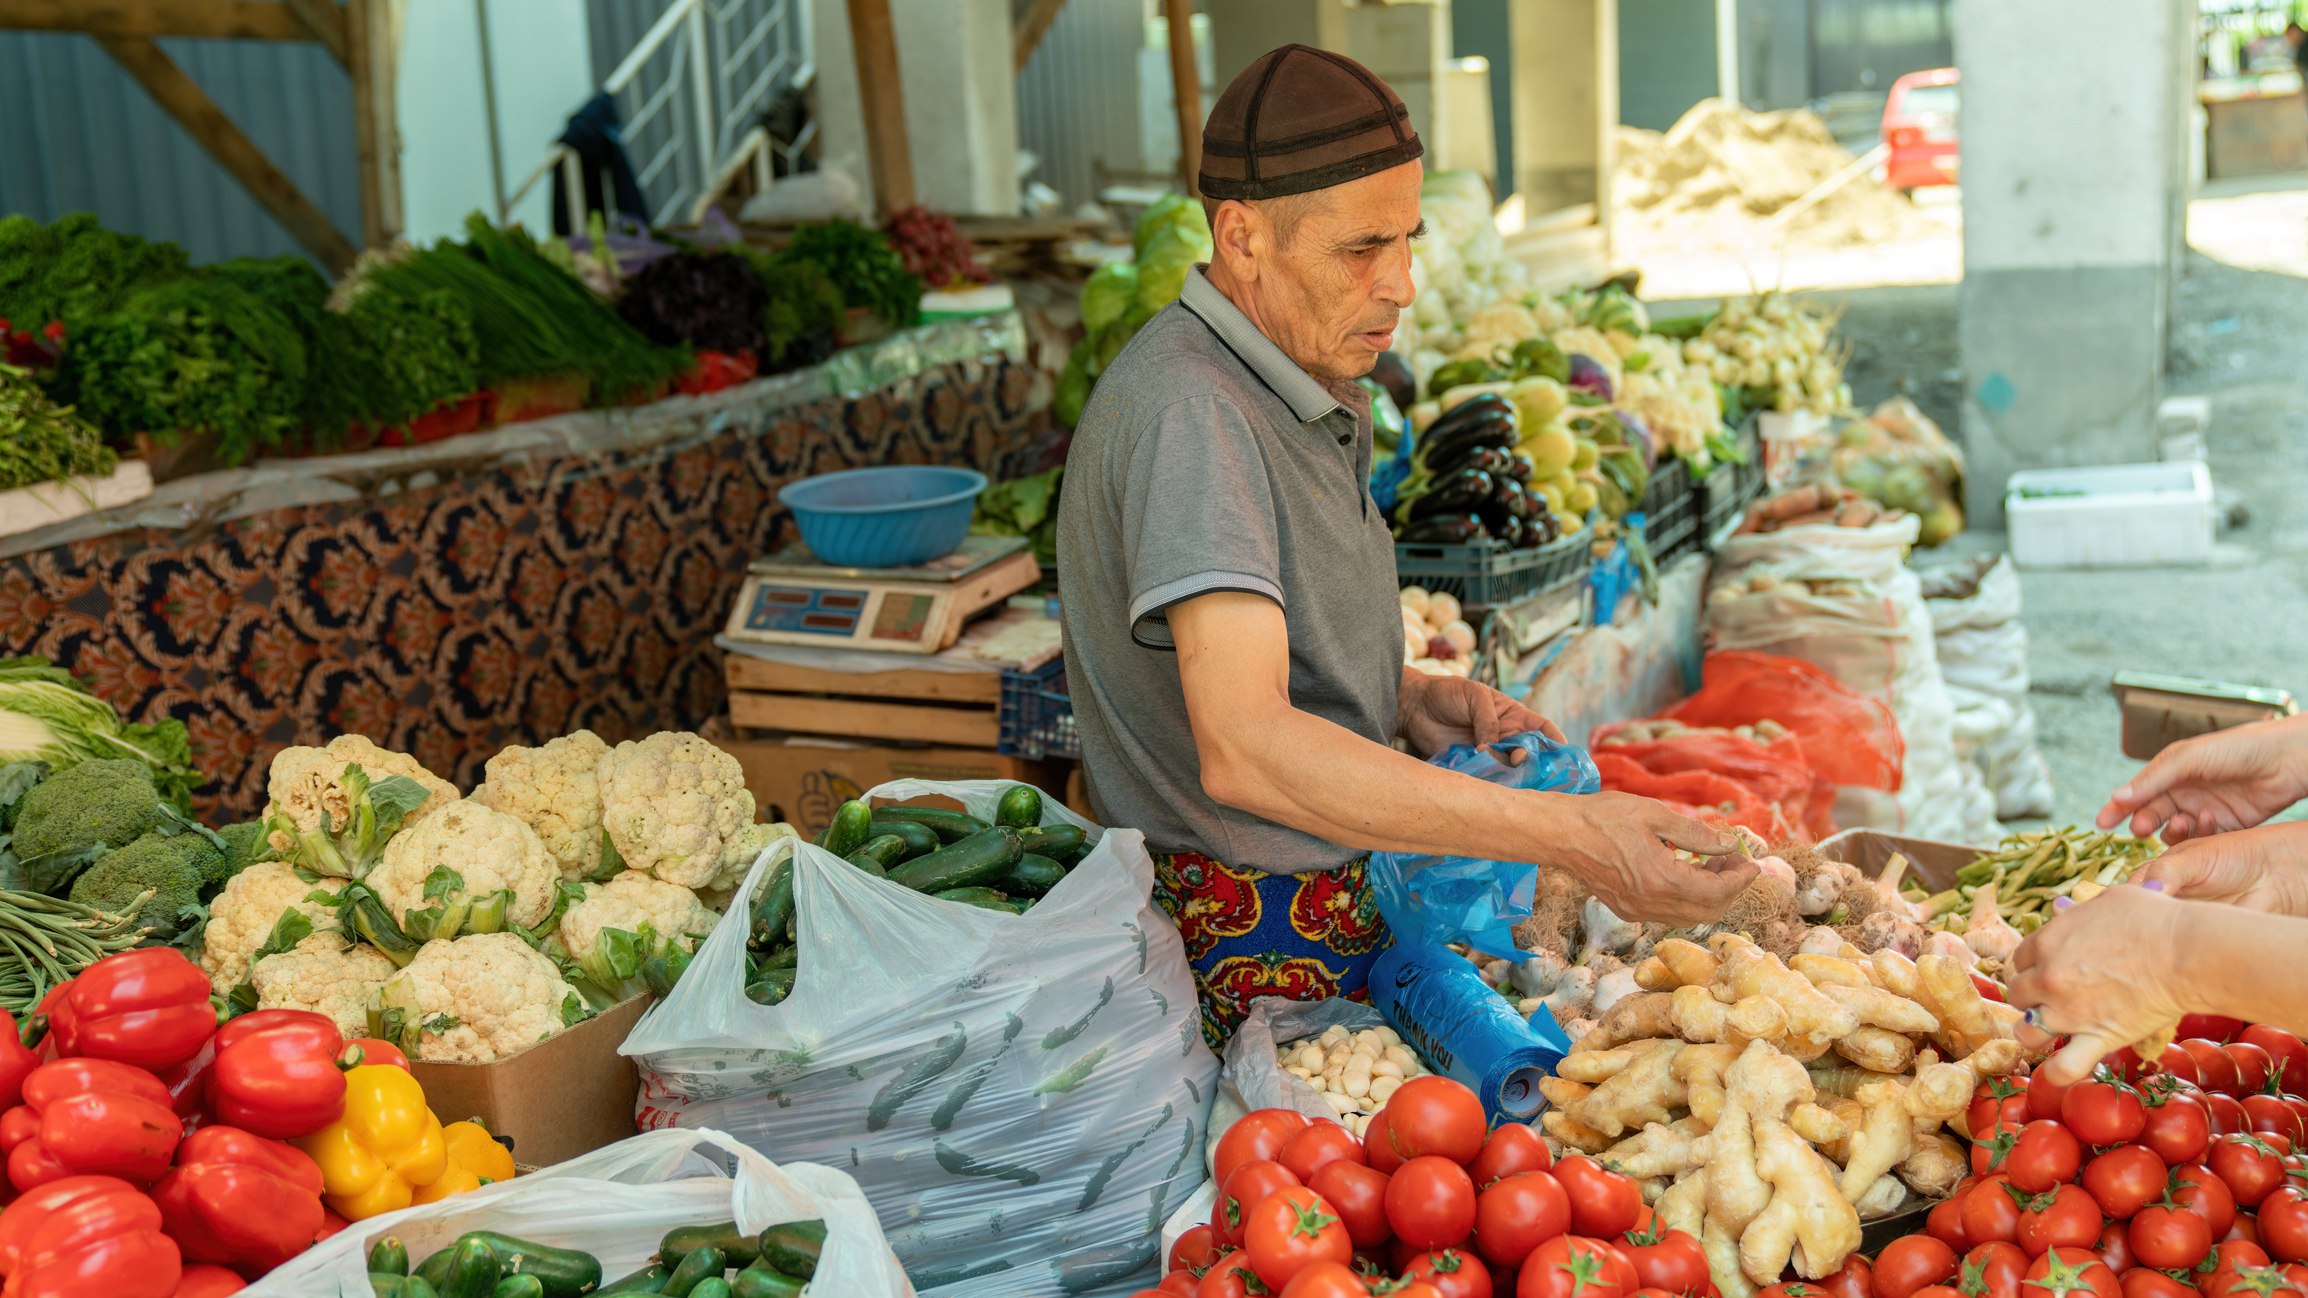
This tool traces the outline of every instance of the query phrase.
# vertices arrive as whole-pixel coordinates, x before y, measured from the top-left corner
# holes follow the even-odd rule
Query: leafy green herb
[[[117,466],[117,455],[104,445],[99,430],[68,407],[54,404],[26,370],[0,362],[0,491],[77,477],[110,475]]]
[[[243,462],[300,426],[310,354],[295,324],[254,295],[220,277],[190,276],[140,287],[70,337],[57,378],[60,389],[90,419],[114,434],[146,432],[167,440],[187,432],[210,431],[219,437],[219,457],[229,464]]]
[[[51,321],[62,321],[75,333],[89,318],[118,304],[133,289],[189,275],[189,259],[181,247],[105,230],[91,213],[74,213],[45,226],[19,215],[0,219],[0,313],[21,328],[37,328]]]
[[[864,308],[899,327],[911,325],[918,317],[923,286],[920,278],[907,271],[899,255],[883,235],[852,222],[837,220],[798,227],[790,244],[778,256],[778,260],[809,262],[830,279],[848,306]]]

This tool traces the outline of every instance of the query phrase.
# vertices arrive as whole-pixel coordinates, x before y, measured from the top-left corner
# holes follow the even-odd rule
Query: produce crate
[[[1748,507],[1765,494],[1766,472],[1761,441],[1754,418],[1750,417],[1736,431],[1735,438],[1745,457],[1745,463],[1719,463],[1695,485],[1702,519],[1701,536],[1710,548],[1718,544],[1735,528]]]
[[[1843,831],[1818,843],[1815,850],[1826,859],[1854,865],[1870,878],[1880,875],[1894,853],[1905,856],[1911,864],[1907,873],[1936,891],[1954,887],[1957,872],[1993,848],[1914,838],[1871,830],[1855,829]]]
[[[1416,584],[1433,592],[1450,594],[1468,609],[1491,609],[1584,581],[1591,562],[1591,541],[1583,530],[1536,549],[1510,550],[1490,541],[1474,545],[1396,544],[1398,579],[1405,585]]]
[[[1000,735],[997,752],[1036,761],[1051,758],[1079,760],[1079,743],[1067,685],[1063,658],[1056,658],[1036,669],[1007,671],[1002,675],[999,713]]]
[[[1682,554],[1701,548],[1700,507],[1695,485],[1685,464],[1678,458],[1671,457],[1662,463],[1651,475],[1640,506],[1646,518],[1645,535],[1656,563],[1663,565]]]

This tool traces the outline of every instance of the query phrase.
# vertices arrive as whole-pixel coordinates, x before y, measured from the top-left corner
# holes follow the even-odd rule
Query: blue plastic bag
[[[1531,864],[1395,853],[1373,854],[1367,871],[1382,913],[1398,944],[1438,946],[1463,941],[1497,958],[1521,959],[1511,934],[1514,925],[1531,917],[1536,871]],[[1485,749],[1457,745],[1434,758],[1432,764],[1509,788],[1585,795],[1601,790],[1599,772],[1585,749],[1532,733],[1504,741],[1493,747],[1529,753],[1520,766],[1507,766]]]

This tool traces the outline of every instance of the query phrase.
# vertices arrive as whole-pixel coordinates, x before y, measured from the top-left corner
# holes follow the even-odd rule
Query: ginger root
[[[1970,1173],[1969,1159],[1962,1144],[1944,1133],[1917,1135],[1913,1152],[1897,1169],[1899,1176],[1918,1194],[1930,1198],[1945,1198]]]
[[[1673,1080],[1672,1067],[1676,1055],[1686,1047],[1682,1041],[1670,1039],[1652,1042],[1623,1069],[1597,1085],[1591,1093],[1565,1109],[1570,1119],[1607,1137],[1618,1137],[1628,1130],[1673,1120],[1675,1109],[1682,1107],[1687,1090]]]
[[[1654,950],[1653,957],[1661,962],[1676,980],[1675,986],[1706,986],[1712,983],[1719,970],[1720,961],[1705,948],[1688,940],[1679,938],[1660,941]]]
[[[1596,1050],[1577,1047],[1557,1064],[1555,1072],[1558,1077],[1589,1086],[1597,1085],[1620,1073],[1655,1041],[1642,1041],[1605,1050]]]
[[[1546,1133],[1567,1148],[1592,1156],[1605,1153],[1613,1143],[1612,1138],[1580,1124],[1559,1110],[1552,1110],[1543,1115],[1542,1126]]]
[[[1654,1206],[1659,1224],[1665,1229],[1680,1230],[1695,1237],[1703,1236],[1706,1198],[1706,1173],[1703,1167],[1696,1167],[1675,1178],[1673,1183]]]
[[[1820,1279],[1835,1272],[1862,1243],[1859,1212],[1837,1191],[1831,1167],[1811,1146],[1783,1123],[1767,1122],[1756,1126],[1757,1171],[1772,1186],[1772,1201],[1743,1234],[1740,1249],[1742,1269],[1748,1279],[1759,1284],[1776,1283],[1791,1261],[1804,1278]]]
[[[1685,1085],[1687,1105],[1693,1117],[1712,1127],[1720,1118],[1724,1095],[1723,1074],[1738,1058],[1744,1047],[1725,1044],[1693,1044],[1677,1055],[1672,1072],[1674,1077]]]
[[[1732,1002],[1755,996],[1767,996],[1785,1010],[1789,1036],[1831,1041],[1846,1035],[1861,1025],[1857,1015],[1828,997],[1808,980],[1766,952],[1749,944],[1743,949],[1731,948],[1712,987],[1717,1000]]]
[[[1674,1036],[1675,1030],[1670,1014],[1672,997],[1664,993],[1640,992],[1620,998],[1604,1013],[1596,1028],[1576,1043],[1576,1049],[1583,1051],[1607,1050],[1627,1043]]]
[[[1835,1043],[1835,1052],[1861,1068],[1880,1073],[1905,1073],[1916,1059],[1916,1047],[1912,1039],[1905,1035],[1878,1027],[1864,1026]]]
[[[1855,1205],[1867,1194],[1877,1180],[1906,1160],[1913,1152],[1915,1131],[1907,1103],[1907,1088],[1890,1082],[1875,1082],[1862,1087],[1854,1098],[1864,1111],[1861,1129],[1853,1135],[1839,1188],[1844,1200]]]
[[[1861,1025],[1909,1035],[1935,1033],[1941,1025],[1929,1010],[1916,1002],[1872,986],[1858,986],[1830,983],[1819,987],[1822,994],[1855,1014]]]
[[[1603,1161],[1623,1174],[1639,1179],[1659,1177],[1678,1178],[1699,1168],[1699,1145],[1708,1133],[1706,1126],[1691,1117],[1671,1124],[1651,1123],[1635,1135],[1619,1142],[1603,1155]]]
[[[1871,988],[1876,986],[1860,964],[1833,954],[1797,954],[1786,961],[1791,970],[1802,975],[1814,985],[1822,988],[1833,985],[1857,988]]]

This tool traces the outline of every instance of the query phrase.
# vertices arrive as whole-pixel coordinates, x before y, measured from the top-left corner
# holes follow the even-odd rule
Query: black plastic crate
[[[1591,561],[1590,539],[1583,530],[1538,548],[1521,550],[1509,549],[1492,540],[1470,545],[1396,544],[1398,579],[1402,585],[1418,585],[1432,592],[1451,594],[1466,608],[1485,609],[1504,606],[1532,596],[1576,584],[1586,577]]]
[[[1680,555],[1701,548],[1700,507],[1694,483],[1685,464],[1678,458],[1670,457],[1659,465],[1651,475],[1640,505],[1645,517],[1645,536],[1656,563],[1663,564]]]
[[[1744,456],[1744,463],[1718,463],[1696,486],[1702,517],[1701,538],[1711,549],[1735,529],[1748,507],[1765,494],[1766,480],[1763,449],[1755,416],[1749,416],[1736,431],[1735,439]]]
[[[1080,758],[1079,741],[1066,680],[1064,659],[1060,656],[1036,669],[1004,672],[999,713],[1000,737],[997,748],[1000,753],[1029,760]]]

